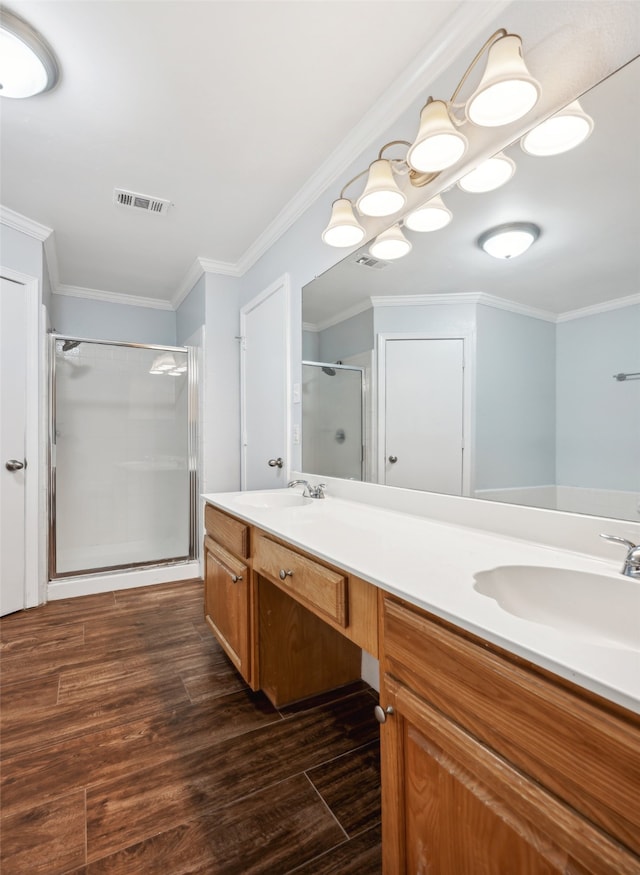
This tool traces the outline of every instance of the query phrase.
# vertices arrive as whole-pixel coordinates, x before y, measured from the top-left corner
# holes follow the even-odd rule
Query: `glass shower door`
[[[55,338],[52,377],[52,484],[51,577],[190,559],[194,552],[192,529],[194,466],[192,459],[193,421],[187,350]]]

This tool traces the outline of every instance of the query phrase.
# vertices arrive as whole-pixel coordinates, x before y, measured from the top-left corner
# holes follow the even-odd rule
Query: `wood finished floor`
[[[381,870],[380,837],[379,732],[373,714],[376,694],[363,683],[287,708],[275,709],[262,694],[252,693],[236,673],[203,621],[202,582],[190,581],[59,601],[1,619],[1,875],[248,875],[252,873],[311,875],[377,875]]]

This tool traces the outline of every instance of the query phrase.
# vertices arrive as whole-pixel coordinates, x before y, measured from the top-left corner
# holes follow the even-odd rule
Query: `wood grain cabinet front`
[[[251,683],[251,652],[250,575],[249,568],[208,536],[205,539],[205,618],[219,642],[239,672],[247,682]]]
[[[381,596],[382,628],[382,704],[390,710],[381,732],[383,799],[383,870],[386,875],[413,875],[417,873],[507,875],[639,875],[638,841],[640,834],[640,722],[632,714],[554,680],[546,674],[391,597]]]

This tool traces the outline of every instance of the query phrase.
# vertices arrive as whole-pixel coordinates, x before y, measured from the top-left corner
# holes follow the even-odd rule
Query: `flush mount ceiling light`
[[[438,194],[423,206],[415,210],[406,217],[404,221],[404,225],[411,230],[418,232],[429,232],[441,229],[450,223],[452,217],[452,213],[444,203]]]
[[[516,169],[515,162],[501,152],[486,160],[461,178],[456,185],[465,192],[474,193],[482,193],[494,190],[508,182],[514,174]]]
[[[540,234],[540,228],[533,223],[525,222],[513,222],[498,226],[483,233],[478,239],[478,246],[494,257],[507,260],[518,256],[527,251]]]
[[[412,250],[412,245],[403,234],[400,226],[397,224],[378,235],[370,247],[369,252],[373,257],[388,261],[398,259],[408,254]]]
[[[521,140],[521,149],[530,155],[544,157],[563,153],[576,147],[589,137],[594,127],[593,119],[585,113],[577,99],[563,109],[529,131]]]
[[[449,101],[429,97],[421,112],[418,132],[413,142],[405,140],[393,140],[383,145],[369,169],[361,172],[346,183],[333,207],[330,221],[322,236],[324,242],[333,246],[357,246],[368,233],[355,217],[353,203],[346,195],[347,188],[366,175],[367,181],[364,190],[354,203],[359,213],[363,217],[384,217],[398,212],[406,206],[406,186],[421,187],[433,181],[440,172],[454,166],[466,153],[469,139],[458,129],[471,122],[475,125],[492,127],[507,124],[520,118],[534,106],[540,94],[540,86],[530,75],[523,60],[521,38],[500,28],[485,42],[465,72]],[[486,67],[479,85],[466,103],[457,100],[470,74],[486,51],[488,55]],[[389,159],[382,158],[386,149],[404,146],[404,155]],[[497,156],[495,161],[502,160],[513,171],[513,161]],[[405,224],[410,228],[412,219]]]
[[[12,98],[24,98],[37,95],[53,88],[58,81],[59,73],[57,63],[51,50],[41,36],[22,19],[5,9],[0,9],[0,96]]]

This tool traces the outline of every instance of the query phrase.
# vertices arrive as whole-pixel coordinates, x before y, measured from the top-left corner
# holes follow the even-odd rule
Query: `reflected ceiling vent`
[[[166,214],[171,204],[169,200],[154,197],[121,189],[114,189],[114,202],[120,206],[133,209],[139,210],[158,215],[162,215]]]
[[[374,258],[369,255],[360,255],[355,261],[355,263],[372,269],[380,270],[389,266],[391,262]]]

